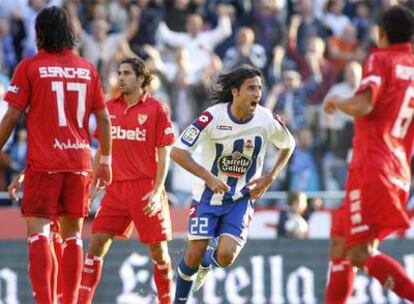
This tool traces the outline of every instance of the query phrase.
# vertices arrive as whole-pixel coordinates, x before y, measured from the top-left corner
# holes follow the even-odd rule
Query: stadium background
[[[340,203],[349,158],[352,152],[353,120],[343,115],[328,118],[321,113],[322,98],[329,92],[346,97],[353,93],[360,78],[360,65],[374,43],[377,32],[376,20],[386,8],[399,2],[414,8],[413,1],[381,0],[209,0],[0,0],[0,116],[8,107],[2,100],[14,69],[20,60],[36,53],[33,25],[37,12],[46,5],[64,6],[71,15],[79,38],[79,52],[95,64],[99,71],[107,97],[116,96],[116,68],[121,58],[137,54],[144,58],[154,73],[154,80],[150,89],[153,95],[169,105],[177,134],[208,104],[208,89],[218,72],[243,63],[255,65],[263,71],[266,84],[262,100],[263,105],[281,114],[296,137],[298,146],[290,163],[266,197],[258,202],[258,211],[251,226],[250,241],[235,265],[226,271],[218,270],[198,298],[198,303],[322,303],[326,277],[328,237],[332,210]],[[97,293],[97,303],[151,303],[152,298],[144,299],[150,292],[148,257],[143,247],[132,241],[118,241],[110,252],[100,288]],[[16,204],[8,200],[6,192],[0,192],[0,303],[30,303],[30,290],[26,272],[25,228]],[[167,184],[171,205],[175,239],[171,251],[175,262],[182,253],[188,203],[190,199],[191,177],[172,163]],[[287,210],[286,195],[287,191],[301,191],[308,194],[308,205],[305,217],[309,226],[309,232],[304,240],[281,237],[277,234],[279,215]],[[26,131],[23,119],[12,138],[0,154],[0,191],[5,190],[8,183],[25,166],[26,144]],[[361,275],[353,299],[354,303],[400,303],[374,283]],[[400,258],[410,275],[414,277],[414,258],[409,249],[414,231],[410,230],[383,244],[385,250]],[[92,212],[97,209],[98,201],[93,204]],[[270,150],[269,161],[276,151]],[[84,234],[89,235],[89,223]],[[410,199],[408,210],[414,206]],[[95,127],[91,120],[91,133]]]

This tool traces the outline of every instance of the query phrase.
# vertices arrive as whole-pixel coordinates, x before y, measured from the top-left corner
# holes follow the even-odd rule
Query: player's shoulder
[[[365,69],[370,70],[376,70],[379,68],[384,68],[384,67],[392,65],[394,62],[394,55],[392,50],[385,48],[378,48],[371,50],[371,51],[366,58],[365,63]]]
[[[165,113],[169,114],[170,113],[170,109],[167,103],[147,93],[146,94],[143,98],[144,98],[144,102],[150,107],[154,109],[158,113]]]
[[[202,114],[209,113],[212,117],[213,119],[214,117],[216,118],[223,114],[227,112],[227,109],[229,105],[229,103],[217,103],[205,109]]]
[[[16,68],[17,71],[22,70],[28,69],[29,68],[38,61],[38,56],[36,55],[28,58],[26,58],[24,59],[19,62]]]
[[[257,118],[263,121],[272,121],[274,116],[272,112],[267,108],[264,107],[260,105],[258,105],[256,109],[256,111],[255,115],[257,115]]]
[[[70,56],[73,56],[74,61],[76,61],[76,64],[81,66],[85,68],[87,68],[95,72],[96,72],[96,68],[94,64],[86,58],[74,53],[71,53]]]

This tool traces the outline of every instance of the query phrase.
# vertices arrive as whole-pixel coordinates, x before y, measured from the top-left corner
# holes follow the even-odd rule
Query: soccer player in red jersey
[[[52,303],[56,303],[57,300],[61,299],[63,292],[63,277],[61,268],[62,248],[62,239],[60,235],[60,227],[58,218],[52,218],[50,225],[50,230],[51,232],[50,237],[51,243],[52,265],[51,289],[52,297]],[[24,171],[22,171],[14,178],[8,187],[9,198],[17,203],[19,201],[18,192],[20,190],[24,180]]]
[[[147,93],[147,88],[152,78],[150,72],[141,59],[137,58],[129,58],[122,61],[118,70],[118,84],[122,94],[107,103],[112,123],[113,149],[113,183],[107,187],[99,209],[93,222],[92,236],[84,266],[79,294],[79,304],[91,303],[96,288],[99,282],[102,270],[102,262],[110,247],[114,237],[129,238],[133,224],[136,228],[141,242],[147,245],[153,264],[155,284],[157,288],[159,303],[164,304],[171,304],[171,289],[172,279],[171,264],[166,241],[171,239],[171,228],[168,204],[163,188],[168,168],[170,146],[174,141],[174,136],[167,108]],[[102,153],[98,150],[96,159]]]
[[[25,182],[21,210],[28,226],[29,273],[35,301],[44,304],[52,303],[52,286],[53,259],[49,242],[50,234],[50,220],[59,216],[60,232],[63,240],[62,263],[62,273],[64,277],[63,292],[61,303],[76,303],[81,274],[83,256],[81,234],[83,219],[88,214],[89,195],[92,182],[92,170],[88,121],[92,112],[96,115],[100,136],[101,151],[103,156],[95,175],[97,183],[101,185],[109,184],[111,180],[111,140],[109,116],[106,109],[98,75],[93,65],[72,52],[76,40],[68,16],[64,10],[56,7],[50,7],[41,11],[36,18],[35,25],[37,44],[39,51],[34,57],[22,61],[16,69],[4,100],[8,102],[9,107],[0,124],[0,149],[4,145],[22,114],[26,113],[28,136],[27,166],[25,172]]]
[[[408,228],[411,223],[404,209],[409,194],[410,176],[410,161],[414,138],[414,125],[412,121],[414,113],[414,58],[411,44],[414,34],[414,17],[411,11],[401,6],[394,6],[385,12],[380,23],[379,48],[369,55],[365,62],[363,78],[359,88],[353,97],[342,100],[334,96],[327,96],[324,105],[325,112],[329,114],[338,110],[355,117],[355,135],[353,143],[354,151],[348,174],[345,200],[335,216],[332,230],[331,259],[330,275],[327,286],[326,303],[345,303],[353,291],[354,265],[378,280],[383,287],[390,289],[402,298],[414,301],[414,282],[409,278],[400,264],[395,260],[377,250],[377,244],[391,233]]]

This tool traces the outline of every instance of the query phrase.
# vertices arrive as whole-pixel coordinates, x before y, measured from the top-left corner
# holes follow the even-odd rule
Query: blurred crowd
[[[354,93],[361,78],[361,63],[375,43],[378,27],[376,21],[379,15],[390,6],[401,3],[414,8],[414,1],[380,0],[132,0],[0,0],[0,100],[8,86],[9,80],[19,60],[34,55],[36,47],[33,23],[37,14],[44,6],[55,5],[64,7],[71,16],[79,42],[77,51],[97,66],[108,99],[117,95],[117,65],[123,57],[137,55],[143,58],[154,73],[154,79],[150,88],[153,95],[168,105],[178,134],[209,104],[208,96],[210,87],[219,72],[247,62],[261,69],[266,77],[262,105],[278,113],[296,136],[297,147],[288,167],[271,190],[292,191],[331,191],[344,189],[347,165],[352,150],[353,120],[342,113],[329,117],[322,113],[321,105],[327,93],[347,97]],[[0,190],[4,189],[10,179],[25,166],[26,144],[26,130],[22,122],[5,149],[0,154]],[[173,165],[169,177],[168,189],[177,196],[177,201],[183,204],[184,196],[190,192],[191,179]],[[1,101],[0,114],[8,107]]]

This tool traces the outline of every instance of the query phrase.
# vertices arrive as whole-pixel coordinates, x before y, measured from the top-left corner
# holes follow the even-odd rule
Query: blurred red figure
[[[42,10],[36,17],[35,26],[37,46],[40,51],[34,56],[24,60],[17,66],[4,99],[10,105],[0,124],[0,150],[6,142],[22,114],[26,113],[28,135],[27,164],[25,175],[24,193],[21,208],[28,230],[29,272],[34,298],[37,303],[47,304],[53,303],[52,284],[53,258],[50,242],[50,220],[59,218],[61,236],[63,240],[62,247],[61,270],[64,277],[61,304],[74,304],[77,300],[77,292],[80,281],[83,256],[81,234],[83,219],[88,213],[89,194],[92,183],[92,171],[88,122],[91,114],[95,114],[101,135],[100,141],[103,157],[95,175],[96,182],[103,185],[111,184],[111,144],[110,123],[99,78],[95,68],[91,63],[73,53],[76,39],[68,16],[62,8],[52,7]]]
[[[408,199],[411,178],[410,163],[414,138],[414,125],[412,121],[414,114],[414,58],[411,43],[414,33],[414,17],[411,11],[401,6],[394,6],[385,12],[380,23],[379,48],[371,53],[366,60],[363,71],[363,78],[357,91],[353,97],[342,100],[335,96],[327,96],[324,105],[325,112],[331,114],[338,110],[355,117],[355,135],[353,141],[354,149],[346,186],[346,194],[343,205],[339,208],[334,218],[332,233],[330,269],[326,293],[326,303],[346,303],[353,290],[354,272],[353,265],[378,280],[384,288],[390,289],[402,298],[414,302],[414,282],[408,277],[403,268],[397,261],[378,251],[377,247],[379,242],[391,233],[410,227],[410,221],[405,211],[405,205]]]

